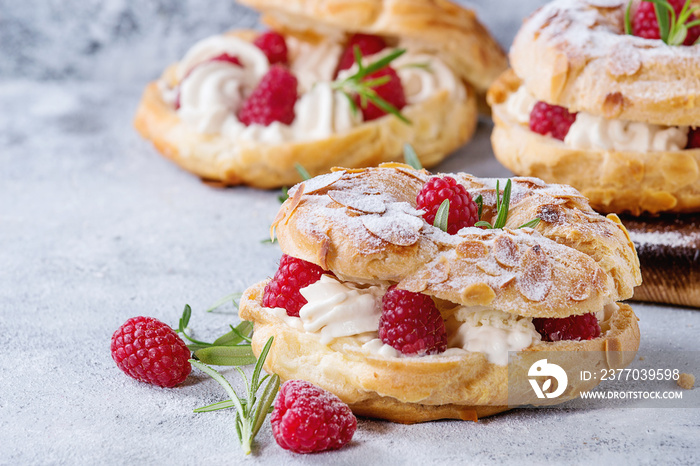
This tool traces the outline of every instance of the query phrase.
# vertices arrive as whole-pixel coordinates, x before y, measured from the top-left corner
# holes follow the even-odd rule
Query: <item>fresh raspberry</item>
[[[288,50],[284,36],[274,31],[267,31],[256,38],[253,43],[266,55],[270,64],[288,64]]]
[[[394,285],[388,289],[382,300],[382,312],[379,324],[379,336],[382,341],[404,354],[416,355],[437,354],[445,351],[447,346],[447,337],[443,319],[430,296],[399,289]]]
[[[377,36],[362,34],[355,34],[350,39],[340,59],[337,70],[338,72],[352,67],[355,62],[354,49],[356,45],[359,48],[360,52],[363,57],[375,54],[381,51],[386,47],[386,43],[381,37]]]
[[[399,76],[393,68],[387,66],[363,78],[363,81],[373,80],[386,76],[390,77],[388,82],[371,88],[383,99],[392,105],[398,110],[401,110],[406,104],[404,89]],[[361,107],[361,100],[359,95],[355,95],[354,99],[356,103],[361,109],[364,121],[370,121],[381,117],[388,114],[369,100],[364,108]]]
[[[335,395],[308,382],[301,380],[290,380],[283,384],[276,399],[274,409],[271,415],[272,432],[277,443],[283,448],[298,453],[310,453],[341,448],[351,440],[356,430],[357,420],[348,406]]]
[[[563,141],[568,133],[569,129],[576,119],[576,113],[571,113],[565,108],[560,106],[552,105],[540,101],[535,104],[530,114],[529,126],[532,131],[546,136],[550,136]]]
[[[632,31],[633,35],[649,39],[660,39],[660,31],[653,2],[642,1],[639,5],[633,16],[632,23]],[[685,46],[693,45],[700,36],[700,26],[695,26],[690,28],[684,42]],[[669,0],[669,2],[674,9],[677,16],[678,16],[687,0]],[[693,21],[696,19],[691,15],[688,22]]]
[[[273,65],[263,77],[258,85],[251,94],[244,102],[238,116],[240,121],[247,126],[254,123],[267,126],[276,121],[288,125],[292,123],[295,117],[294,108],[297,98],[297,79],[289,70],[279,65]]]
[[[571,316],[563,318],[534,318],[533,323],[536,329],[542,336],[543,341],[549,341],[551,342],[565,340],[588,340],[596,338],[601,335],[601,330],[595,314],[591,313],[581,315]]]
[[[113,334],[111,342],[111,354],[118,367],[129,376],[140,381],[164,387],[172,387],[184,381],[191,371],[191,365],[188,361],[190,357],[190,352],[181,338],[166,324],[154,318],[148,317],[135,317],[128,320]]]
[[[686,148],[689,149],[700,148],[700,127],[696,128],[691,128],[688,135],[688,142]]]
[[[312,284],[318,281],[324,272],[322,268],[312,263],[284,254],[281,259],[279,267],[273,278],[269,281],[264,290],[263,299],[263,307],[273,308],[277,307],[284,308],[289,316],[299,316],[299,310],[308,302],[300,293],[300,289]]]
[[[422,187],[416,198],[417,208],[424,211],[423,218],[432,225],[434,223],[436,214],[442,202],[446,199],[450,201],[447,233],[454,235],[462,228],[474,226],[478,219],[478,207],[467,190],[452,177],[446,176],[444,177],[433,177]]]
[[[241,67],[242,65],[240,61],[237,56],[232,56],[226,53],[223,53],[210,59],[209,62],[219,61],[228,63]]]

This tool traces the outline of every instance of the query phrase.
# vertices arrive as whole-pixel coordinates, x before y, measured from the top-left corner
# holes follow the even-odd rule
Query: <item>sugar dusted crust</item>
[[[528,127],[519,123],[508,115],[505,102],[523,83],[513,71],[509,70],[498,79],[489,90],[488,99],[492,109],[495,126],[491,139],[495,155],[500,162],[513,172],[525,176],[534,176],[552,182],[574,185],[587,198],[595,209],[602,212],[628,212],[636,216],[646,212],[654,214],[664,212],[695,212],[700,210],[700,149],[648,153],[608,150],[583,150],[571,148],[558,140],[532,132]]]
[[[700,123],[700,46],[669,46],[658,40],[650,40],[624,34],[624,13],[628,2],[624,0],[556,0],[540,8],[526,20],[516,37],[509,53],[511,66],[537,100],[566,107],[571,111],[582,111],[606,117],[671,126],[696,125]]]
[[[292,185],[302,180],[295,166],[300,163],[311,175],[327,173],[331,167],[341,165],[351,167],[375,166],[383,162],[403,160],[403,144],[408,143],[413,146],[425,167],[434,166],[470,139],[475,129],[478,115],[476,94],[465,82],[467,96],[463,99],[453,99],[448,90],[442,90],[424,101],[404,108],[402,113],[413,122],[409,126],[391,115],[364,123],[348,131],[336,134],[326,139],[275,144],[236,140],[217,134],[203,134],[181,121],[173,107],[164,102],[156,82],[151,82],[145,90],[134,120],[135,127],[144,138],[151,140],[159,152],[183,168],[206,180],[214,180],[226,185],[244,184],[261,188],[273,188]],[[251,41],[256,35],[251,31],[238,31],[232,35]],[[165,82],[173,83],[174,72],[172,66],[162,75]]]
[[[405,289],[468,306],[481,305],[528,317],[561,317],[598,311],[609,303],[629,298],[641,280],[637,255],[625,229],[614,214],[606,218],[594,212],[578,191],[566,186],[544,184],[541,180],[530,178],[513,178],[510,214],[504,230],[463,229],[456,235],[449,235],[429,224],[415,212],[415,198],[430,174],[399,164],[384,164],[378,168],[347,170],[341,169],[293,187],[273,224],[283,252],[317,264],[344,279],[357,282],[390,281]],[[483,219],[494,223],[496,180],[461,174],[450,174],[474,196],[481,194],[484,200]],[[535,229],[515,229],[536,217],[543,219]]]
[[[317,335],[295,329],[261,306],[265,281],[252,286],[245,292],[240,305],[240,318],[255,322],[252,346],[255,353],[259,353],[269,337],[274,336],[274,342],[265,363],[265,370],[278,374],[283,380],[300,379],[309,381],[334,393],[349,405],[356,414],[404,423],[411,423],[442,419],[474,420],[508,410],[508,367],[491,364],[482,353],[464,352],[456,356],[437,356],[392,358],[368,355],[360,350],[360,344],[351,338],[340,338],[327,346],[321,343]],[[636,317],[629,306],[622,304],[601,326],[604,332],[599,338],[586,341],[568,341],[538,344],[520,353],[543,351],[589,351],[612,352],[609,364],[613,367],[625,366],[629,361],[613,361],[618,355],[636,351],[639,343],[639,330]],[[592,388],[571,385],[572,391]]]
[[[476,17],[475,12],[445,0],[240,0],[264,14],[263,21],[276,29],[297,32],[306,32],[308,28],[316,27],[409,39],[418,43],[423,50],[438,56],[464,80],[473,85],[480,94],[484,94],[490,84],[507,66],[506,57],[498,44]]]

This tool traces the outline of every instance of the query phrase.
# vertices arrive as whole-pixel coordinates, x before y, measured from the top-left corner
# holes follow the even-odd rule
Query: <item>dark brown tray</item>
[[[670,215],[648,218],[620,217],[628,230],[637,250],[639,256],[643,280],[643,284],[635,289],[634,300],[696,307],[700,307],[700,214],[687,214],[683,215]]]

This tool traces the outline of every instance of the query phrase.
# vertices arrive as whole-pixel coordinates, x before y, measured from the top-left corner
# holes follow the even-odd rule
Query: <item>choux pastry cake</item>
[[[160,79],[147,86],[135,118],[135,127],[165,156],[201,178],[227,185],[243,184],[263,188],[290,186],[302,180],[301,167],[312,175],[327,173],[332,166],[363,167],[401,158],[403,145],[410,142],[424,166],[432,167],[471,138],[477,121],[477,104],[495,78],[507,67],[505,55],[472,11],[443,0],[241,0],[243,4],[258,9],[270,30],[263,33],[243,29],[205,39],[192,47],[181,61],[169,67]]]
[[[285,379],[304,379],[336,394],[359,415],[410,423],[446,418],[471,420],[508,410],[508,353],[528,361],[542,351],[570,352],[575,359],[589,351],[604,352],[607,363],[625,366],[638,347],[640,333],[633,309],[620,301],[629,298],[640,281],[639,261],[625,228],[614,214],[604,217],[594,212],[579,192],[567,186],[546,184],[536,178],[515,178],[505,184],[464,174],[436,175],[401,164],[387,163],[374,168],[334,170],[294,186],[272,225],[284,255],[275,276],[250,287],[241,299],[240,318],[254,322],[253,349],[257,355],[270,337],[275,337],[264,367]],[[571,396],[589,387],[570,385]]]
[[[515,39],[509,54],[511,67],[491,86],[488,96],[495,123],[492,139],[495,155],[501,163],[518,175],[539,177],[547,182],[569,184],[579,190],[597,211],[633,214],[672,212],[694,212],[700,210],[700,93],[700,46],[696,45],[700,28],[684,26],[695,19],[690,6],[696,3],[674,0],[668,4],[676,10],[676,20],[661,41],[653,4],[649,2],[606,0],[555,0],[539,9],[527,18]],[[685,27],[687,34],[678,33]]]

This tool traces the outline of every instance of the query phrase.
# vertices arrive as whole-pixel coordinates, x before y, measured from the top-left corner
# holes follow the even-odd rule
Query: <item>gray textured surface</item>
[[[0,291],[2,317],[0,347],[0,464],[171,464],[232,463],[243,459],[235,437],[231,412],[194,415],[191,409],[223,398],[223,391],[212,381],[195,372],[182,387],[170,390],[154,388],[124,377],[111,360],[108,347],[110,334],[128,317],[148,314],[174,324],[186,302],[194,307],[192,325],[205,340],[220,333],[237,318],[228,309],[208,315],[203,310],[220,297],[273,274],[280,250],[261,243],[279,206],[276,193],[239,188],[219,191],[208,187],[159,157],[131,128],[131,119],[143,85],[198,38],[224,30],[234,24],[254,24],[255,15],[226,1],[16,1],[0,0]],[[257,453],[246,461],[273,464],[305,464],[500,463],[664,463],[691,464],[700,462],[700,412],[696,409],[603,409],[586,411],[518,410],[475,423],[441,422],[411,426],[361,420],[353,444],[340,452],[300,457],[277,448],[267,424],[259,434]],[[656,306],[634,305],[641,320],[643,350],[699,350],[700,312]],[[483,123],[475,140],[439,167],[443,171],[462,170],[485,176],[508,175],[492,158],[488,140],[490,127]],[[485,21],[506,45],[523,16],[539,2],[475,2]],[[235,381],[234,370],[224,371]]]

